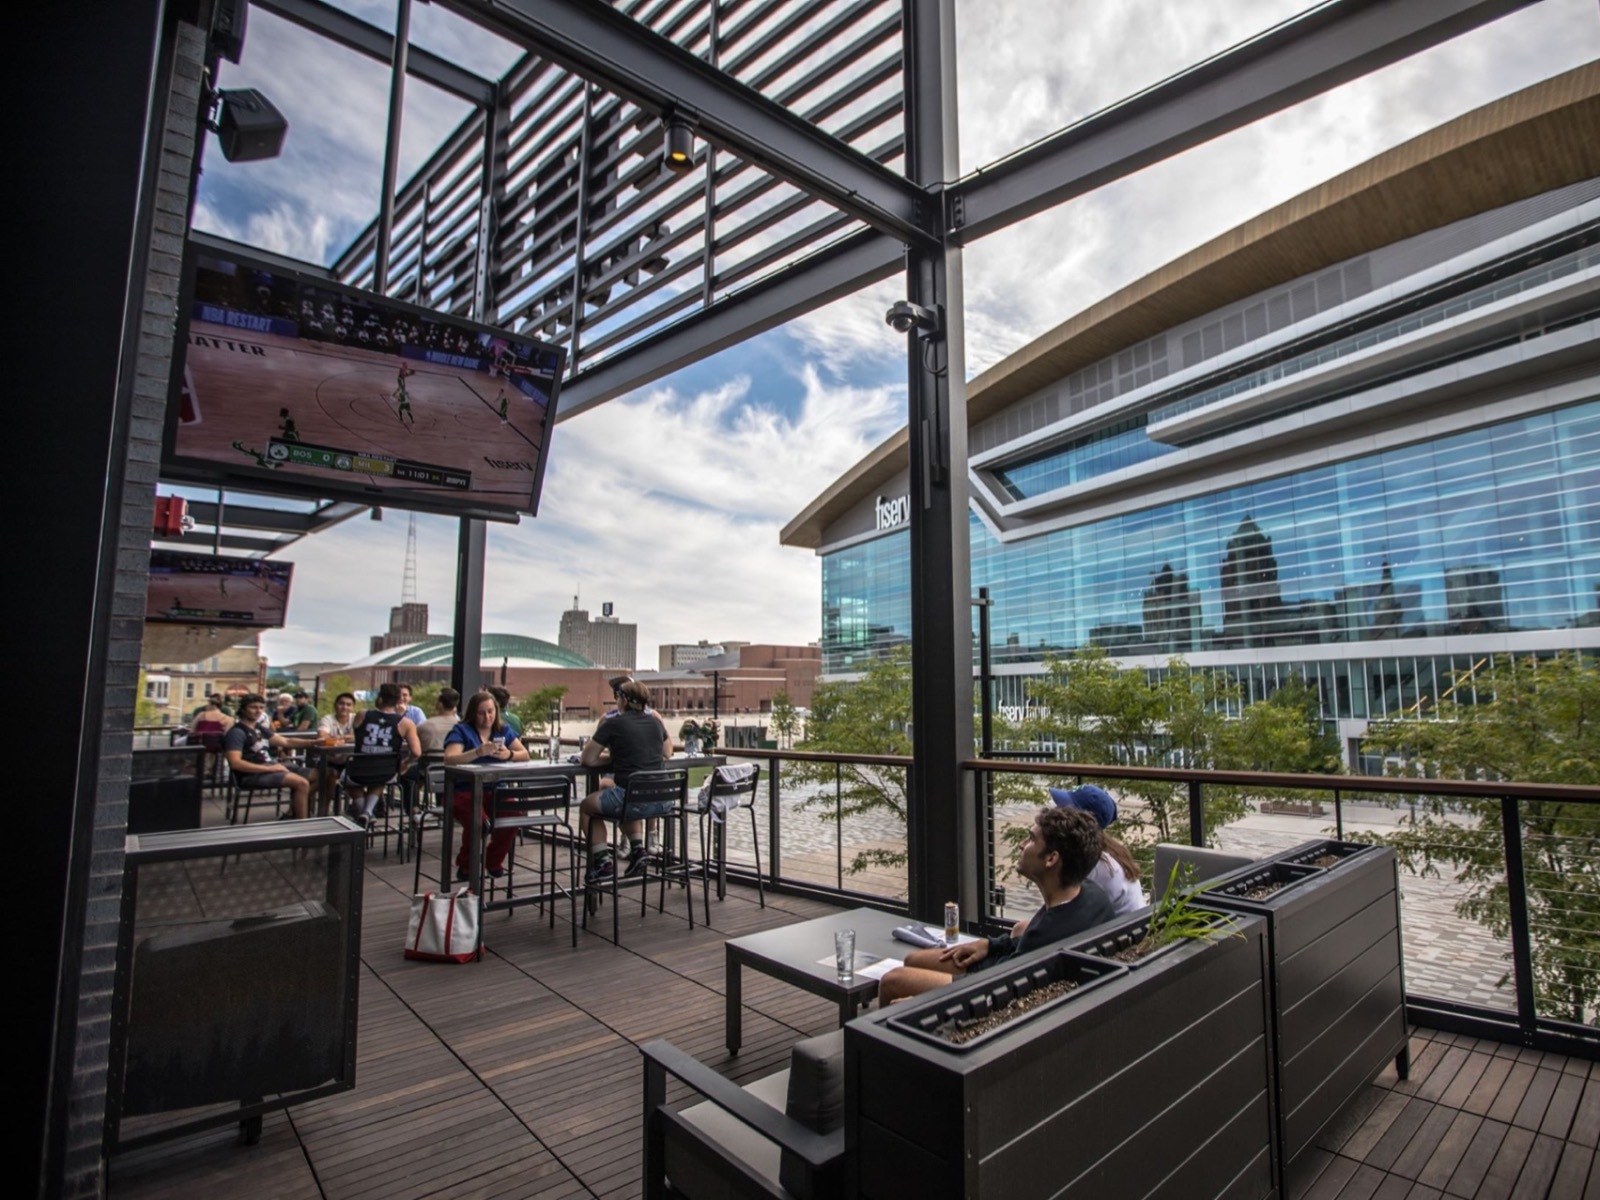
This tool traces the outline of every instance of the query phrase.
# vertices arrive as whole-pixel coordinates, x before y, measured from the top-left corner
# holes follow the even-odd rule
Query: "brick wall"
[[[133,721],[148,576],[148,560],[190,186],[195,151],[195,122],[200,100],[204,37],[196,27],[179,23],[170,90],[166,104],[147,278],[143,291],[125,476],[116,528],[116,569],[101,737],[104,749],[98,776],[91,863],[77,1019],[76,1052],[69,1099],[69,1124],[61,1194],[66,1197],[98,1197],[106,1190],[101,1152],[105,1107],[115,946],[120,906]]]

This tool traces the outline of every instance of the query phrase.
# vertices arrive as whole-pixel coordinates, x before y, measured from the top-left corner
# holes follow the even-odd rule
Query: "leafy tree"
[[[411,703],[420,709],[427,716],[431,716],[436,709],[439,694],[446,685],[443,680],[424,682],[410,685],[412,696]]]
[[[1143,669],[1121,669],[1099,647],[1090,647],[1063,658],[1046,658],[1046,674],[1030,686],[1030,697],[1039,703],[1022,728],[1029,739],[1059,744],[1061,760],[1089,764],[1208,768],[1232,765],[1228,749],[1226,703],[1237,698],[1237,689],[1212,672],[1192,670],[1183,659],[1172,659],[1163,675],[1152,681]],[[1118,833],[1143,862],[1150,859],[1155,842],[1189,841],[1188,790],[1181,784],[1152,780],[1101,780],[1121,797]],[[1244,815],[1247,806],[1239,790],[1212,786],[1204,791],[1206,828],[1212,831]]]
[[[512,710],[522,722],[525,734],[545,733],[549,727],[551,712],[569,690],[566,685],[549,685],[517,700],[511,706]]]
[[[909,755],[911,751],[911,676],[909,648],[897,647],[889,656],[872,662],[857,682],[820,684],[814,692],[806,737],[797,749],[861,755]],[[906,816],[906,774],[903,769],[844,764],[840,765],[840,816],[847,818],[871,812],[889,812],[903,823]],[[815,810],[822,821],[834,821],[834,763],[786,762],[784,773],[798,783],[829,786],[800,803],[799,808]],[[906,852],[869,849],[856,854],[848,868],[853,874],[873,865],[897,866],[906,862]]]
[[[1321,719],[1321,701],[1317,690],[1297,675],[1285,683],[1269,697],[1245,707],[1239,718],[1224,723],[1218,747],[1218,762],[1234,769],[1318,774],[1340,772],[1342,768],[1338,738],[1326,729]]]
[[[336,696],[346,692],[354,693],[356,689],[352,678],[348,674],[340,673],[331,677],[324,682],[318,694],[317,707],[321,715],[332,715]]]
[[[784,748],[789,748],[799,727],[799,719],[797,711],[785,689],[778,689],[772,698],[771,721],[772,728],[779,738]]]
[[[1545,659],[1514,658],[1484,670],[1459,673],[1451,692],[1437,703],[1437,720],[1373,722],[1366,745],[1404,764],[1391,772],[1405,776],[1600,785],[1600,664],[1572,653]],[[1598,807],[1568,802],[1523,801],[1520,806],[1528,913],[1532,929],[1532,962],[1537,1005],[1546,1014],[1581,1022],[1593,1021],[1600,993],[1600,858],[1596,858]],[[1468,890],[1455,909],[1503,940],[1510,936],[1509,891],[1505,876],[1500,802],[1430,798],[1418,801],[1415,817],[1393,835],[1352,835],[1393,845],[1402,864],[1415,873],[1438,876],[1442,865],[1451,867]]]

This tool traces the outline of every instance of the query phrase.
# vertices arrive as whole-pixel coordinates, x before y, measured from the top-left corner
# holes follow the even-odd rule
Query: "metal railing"
[[[978,924],[1008,923],[1038,904],[1030,889],[1008,878],[1004,830],[1034,812],[1051,782],[1107,781],[1122,798],[1125,825],[1141,821],[1137,792],[1166,787],[1174,798],[1169,827],[1181,839],[1261,856],[1318,837],[1368,841],[1375,833],[1395,844],[1400,863],[1408,1016],[1418,1024],[1569,1054],[1600,1058],[1596,1005],[1600,994],[1600,789],[1546,784],[1129,767],[973,758],[962,765],[974,777],[985,895]],[[720,752],[764,766],[767,802],[759,830],[762,879],[768,888],[902,911],[906,908],[905,832],[901,816],[889,807],[863,809],[853,798],[872,785],[903,797],[911,768],[909,757],[751,749]],[[752,880],[756,873],[747,827],[729,829],[729,874]],[[1208,826],[1208,813],[1219,797],[1231,797],[1241,818]]]

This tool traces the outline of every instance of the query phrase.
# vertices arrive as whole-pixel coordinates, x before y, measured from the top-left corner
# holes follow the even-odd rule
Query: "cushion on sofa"
[[[844,1033],[840,1030],[804,1040],[792,1047],[785,1113],[791,1118],[820,1134],[830,1134],[842,1128],[844,1117]],[[843,1155],[825,1170],[813,1172],[799,1156],[784,1150],[781,1157],[780,1176],[783,1187],[801,1200],[811,1200],[837,1194]]]

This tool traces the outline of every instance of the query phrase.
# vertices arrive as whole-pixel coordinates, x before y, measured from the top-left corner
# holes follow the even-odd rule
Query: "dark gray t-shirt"
[[[633,771],[660,769],[664,764],[662,754],[664,742],[663,726],[655,714],[631,710],[624,710],[602,720],[593,735],[593,741],[611,752],[609,770],[619,786],[624,785]]]
[[[1115,915],[1109,897],[1095,884],[1085,879],[1076,898],[1051,908],[1041,907],[1034,915],[1020,938],[1013,938],[1011,934],[989,939],[989,954],[972,969],[981,969],[1014,955],[1023,954],[1057,942],[1111,920]]]

